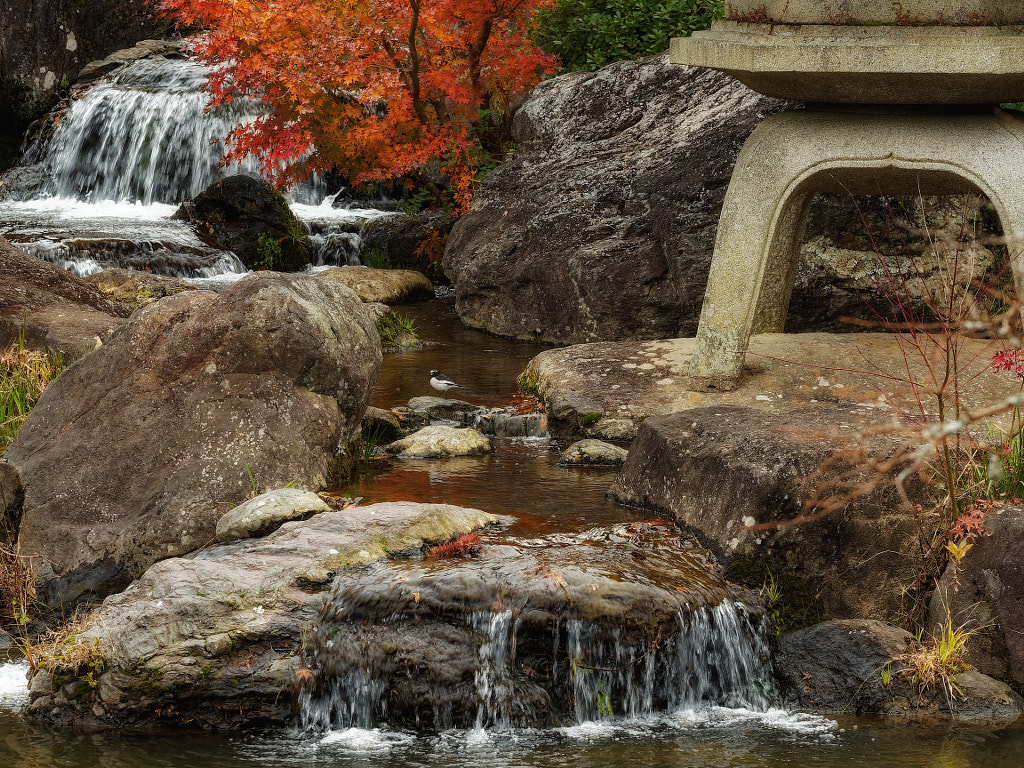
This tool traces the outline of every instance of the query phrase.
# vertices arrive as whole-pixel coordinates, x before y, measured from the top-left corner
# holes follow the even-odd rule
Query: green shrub
[[[536,41],[544,49],[561,57],[565,69],[593,71],[619,60],[636,58],[665,52],[671,38],[687,36],[694,31],[708,28],[715,19],[721,17],[724,11],[724,0],[559,0],[555,7],[539,12]]]

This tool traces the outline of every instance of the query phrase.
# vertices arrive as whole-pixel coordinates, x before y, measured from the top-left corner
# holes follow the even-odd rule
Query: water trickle
[[[320,682],[302,701],[303,726],[320,729],[389,725],[438,728],[465,727],[493,730],[584,722],[609,718],[637,718],[720,705],[765,711],[771,700],[770,670],[760,611],[749,595],[737,594],[721,579],[703,551],[662,524],[639,524],[592,530],[580,536],[552,536],[509,544],[486,538],[481,558],[446,562],[405,558],[343,574],[306,645],[307,657],[313,659]]]

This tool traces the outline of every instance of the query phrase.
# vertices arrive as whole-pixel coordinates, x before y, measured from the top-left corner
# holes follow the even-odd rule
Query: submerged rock
[[[209,548],[190,558],[170,558],[155,564],[123,592],[110,596],[70,641],[39,659],[32,681],[27,716],[32,721],[78,726],[110,727],[166,725],[225,729],[250,724],[287,722],[292,714],[292,694],[303,681],[302,671],[308,667],[301,648],[302,635],[313,628],[325,591],[342,572],[395,552],[413,551],[495,522],[495,518],[481,511],[445,505],[396,502],[323,513],[303,522],[290,522],[266,537]]]
[[[0,238],[0,350],[22,338],[29,349],[47,349],[75,357],[83,355],[108,339],[113,332],[125,322],[128,312],[104,296],[98,289],[65,270],[23,252]]]
[[[950,682],[960,691],[952,695],[938,686],[925,689],[914,683],[914,667],[904,656],[916,647],[915,639],[909,632],[877,621],[864,620],[826,622],[781,636],[775,658],[775,668],[784,690],[798,707],[850,714],[884,714],[894,718],[930,722],[948,720],[978,726],[1004,726],[1016,721],[1024,712],[1024,700],[1006,685],[975,671],[951,672]]]
[[[308,277],[256,272],[240,280],[220,295],[196,290],[171,296],[138,311],[106,345],[80,360],[49,385],[5,455],[21,474],[32,513],[23,520],[19,539],[22,553],[33,559],[39,599],[52,606],[116,592],[156,560],[187,552],[211,540],[225,504],[234,505],[250,496],[252,476],[260,485],[274,487],[298,481],[308,488],[323,488],[337,451],[355,435],[381,365],[376,330],[353,293]]]
[[[429,299],[434,297],[434,286],[422,273],[405,269],[374,269],[364,266],[345,266],[327,270],[317,275],[316,279],[335,281],[350,288],[365,302],[375,302],[391,305],[422,299]]]
[[[314,661],[317,683],[303,695],[303,724],[321,728],[372,727],[385,720],[391,725],[420,728],[542,726],[711,705],[765,707],[770,699],[767,647],[759,630],[759,609],[748,607],[716,573],[699,548],[670,528],[639,523],[519,543],[484,543],[482,554],[472,559],[394,561],[340,577],[310,639],[306,654]]]
[[[490,440],[475,429],[467,428],[458,428],[442,425],[431,425],[423,428],[412,434],[385,447],[386,452],[402,458],[429,458],[479,455],[491,452],[492,448]]]
[[[561,455],[558,462],[559,466],[621,466],[626,461],[628,454],[627,450],[603,441],[591,439],[576,442],[568,447]]]
[[[316,514],[328,511],[330,507],[315,493],[295,488],[283,488],[264,493],[228,511],[218,520],[216,528],[216,540],[220,543],[228,543],[239,539],[260,537],[269,534],[286,522],[307,519]]]
[[[670,515],[681,526],[696,533],[727,564],[731,577],[752,586],[776,580],[782,593],[784,620],[795,627],[824,618],[879,618],[895,622],[910,610],[909,594],[926,562],[918,536],[930,537],[942,523],[930,503],[918,518],[901,508],[899,495],[891,483],[871,484],[879,478],[851,452],[861,449],[884,460],[912,433],[878,430],[880,422],[873,413],[821,403],[780,414],[734,406],[702,408],[646,419],[608,496],[621,503]],[[831,492],[844,500],[833,513],[799,526],[759,529],[754,526],[783,523],[804,512],[803,500]],[[911,500],[927,501],[928,489],[915,477],[904,483]],[[848,488],[863,488],[851,498],[841,496]],[[825,462],[834,458],[838,461],[827,468]],[[818,478],[811,474],[825,466]],[[827,482],[841,478],[837,487]]]

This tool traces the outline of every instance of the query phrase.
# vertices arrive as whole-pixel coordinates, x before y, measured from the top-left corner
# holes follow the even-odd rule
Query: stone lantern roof
[[[673,40],[669,59],[674,63],[708,67],[724,71],[755,90],[771,96],[809,102],[878,104],[992,104],[1024,100],[1024,0],[753,0],[733,0],[728,3],[725,18],[716,21],[711,29]]]

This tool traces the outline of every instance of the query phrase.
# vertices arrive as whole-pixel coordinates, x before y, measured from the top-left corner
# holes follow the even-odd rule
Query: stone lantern
[[[931,195],[979,193],[988,197],[997,212],[1012,258],[1024,249],[1024,120],[1000,109],[997,104],[1024,100],[1024,0],[730,0],[725,15],[708,30],[671,42],[671,62],[720,69],[762,94],[806,102],[806,108],[779,113],[762,122],[740,152],[723,208],[690,372],[693,388],[733,389],[740,374],[750,334],[783,331],[809,205],[815,192]],[[1013,258],[1012,267],[1018,296],[1024,296],[1024,259]]]

